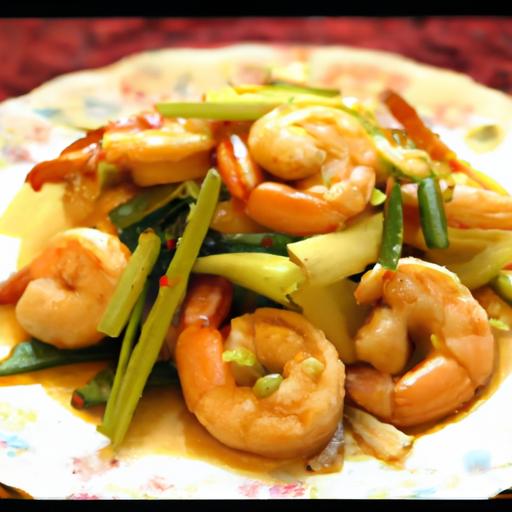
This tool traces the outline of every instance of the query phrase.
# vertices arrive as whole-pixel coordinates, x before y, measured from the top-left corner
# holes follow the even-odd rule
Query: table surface
[[[0,100],[23,94],[54,77],[68,72],[107,65],[125,56],[145,50],[169,47],[201,47],[242,42],[265,42],[323,44],[339,44],[395,52],[424,63],[463,72],[484,84],[512,94],[512,17],[393,17],[385,18],[357,17],[261,18],[134,18],[0,19]]]

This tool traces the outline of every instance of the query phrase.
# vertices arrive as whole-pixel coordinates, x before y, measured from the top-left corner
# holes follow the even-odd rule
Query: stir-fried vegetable
[[[94,346],[81,349],[59,349],[51,345],[42,342],[38,340],[31,340],[22,342],[15,346],[12,352],[7,358],[0,362],[0,376],[4,376],[18,374],[53,367],[71,364],[86,362],[108,360],[114,359],[118,353],[118,344],[117,340],[113,341],[108,340]]]
[[[378,261],[382,266],[391,270],[395,270],[401,256],[403,239],[403,213],[401,192],[399,183],[395,182],[392,186],[388,202],[387,203],[384,216],[383,237]]]
[[[316,326],[322,330],[331,343],[335,346],[342,361],[346,363],[353,363],[356,359],[356,353],[354,343],[354,336],[363,323],[368,312],[368,308],[357,304],[354,297],[354,291],[358,285],[347,279],[342,279],[331,284],[314,286],[306,282],[297,292],[292,295],[293,302],[301,308],[302,314]]]
[[[102,370],[90,380],[87,384],[80,388],[76,389],[73,393],[71,401],[72,406],[78,409],[84,409],[107,403],[112,395],[115,375],[114,369],[109,367]],[[146,387],[161,387],[171,385],[179,385],[179,381],[175,366],[167,362],[159,361],[154,366],[147,380]]]
[[[288,255],[287,245],[303,238],[276,233],[252,233],[224,234],[212,231],[206,237],[201,250],[202,255],[208,255],[222,253],[253,252],[258,252],[286,256]]]
[[[121,349],[117,365],[115,376],[113,380],[111,392],[103,418],[102,425],[97,429],[101,432],[103,424],[108,426],[111,420],[111,416],[116,409],[118,395],[132,351],[134,342],[140,325],[147,294],[148,283],[147,280],[131,312],[129,320],[122,340]]]
[[[490,283],[490,285],[499,296],[508,303],[512,305],[512,272],[508,271],[501,271]]]
[[[283,381],[283,377],[279,374],[269,374],[262,377],[257,380],[253,387],[253,391],[255,395],[259,398],[266,398],[274,393],[278,390],[280,386]]]
[[[102,318],[98,326],[98,330],[112,337],[118,337],[128,321],[130,314],[157,259],[160,251],[160,239],[152,232],[145,232],[140,235],[137,248],[130,258],[127,266],[120,279],[112,297]]]
[[[466,229],[448,228],[448,237],[451,245],[446,249],[427,249],[421,231],[406,230],[406,239],[407,243],[424,251],[424,259],[445,266],[457,275],[463,284],[471,289],[475,289],[488,283],[496,277],[500,272],[512,259],[512,231],[489,229]]]
[[[443,200],[438,181],[437,179],[430,177],[420,181],[418,187],[418,199],[420,214],[420,219],[423,233],[427,247],[431,249],[446,249],[449,245],[446,216],[444,209]]]
[[[167,283],[160,287],[156,300],[143,326],[140,338],[132,353],[122,382],[117,402],[120,406],[116,408],[112,424],[103,432],[110,437],[115,448],[122,442],[126,433],[148,377],[157,358],[169,326],[177,308],[183,298],[187,285],[189,275],[211,221],[218,198],[220,187],[220,179],[216,170],[210,170],[202,185],[196,204],[191,213],[189,220],[175,254],[165,275]]]
[[[313,286],[328,285],[364,270],[368,264],[376,262],[378,257],[383,227],[383,217],[381,212],[361,219],[342,231],[309,237],[303,240],[288,245],[288,250],[291,260],[299,265],[304,271],[308,279],[308,283]]]
[[[407,435],[402,432],[392,425],[382,422],[375,417],[359,409],[349,406],[345,406],[344,411],[345,418],[347,419],[356,435],[359,436],[378,458],[388,461],[399,460],[411,449],[414,440],[413,436]]]
[[[254,291],[280,304],[287,306],[293,306],[290,297],[298,288],[305,278],[301,269],[286,257],[270,254],[254,253],[247,253],[219,254],[198,258],[193,267],[193,272],[219,275],[225,277],[235,284]]]

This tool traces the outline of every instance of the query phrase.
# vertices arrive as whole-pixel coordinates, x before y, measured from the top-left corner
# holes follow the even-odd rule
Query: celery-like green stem
[[[196,203],[175,254],[166,273],[168,286],[161,286],[156,300],[143,326],[140,338],[132,353],[119,393],[117,400],[120,405],[116,413],[111,438],[114,448],[118,447],[124,438],[151,370],[156,361],[167,331],[177,308],[185,294],[190,273],[208,229],[216,207],[220,190],[221,181],[217,171],[210,169],[203,183]]]
[[[172,102],[170,103],[156,103],[156,110],[166,117],[199,118],[230,121],[251,121],[256,120],[280,104],[279,102],[273,103],[224,103],[216,102],[212,103],[202,102]]]
[[[141,321],[148,288],[148,281],[146,281],[143,289],[132,311],[123,339],[114,379],[104,414],[102,424],[96,429],[107,436],[110,432],[110,428],[112,420],[117,409],[117,399],[122,381],[125,374],[137,332],[137,329]]]
[[[137,300],[140,295],[145,282],[155,263],[159,255],[161,246],[160,238],[153,232],[149,230],[142,233],[139,237],[138,245],[131,257],[120,279],[98,326],[99,331],[106,334],[111,337],[117,337],[126,325],[130,315]]]

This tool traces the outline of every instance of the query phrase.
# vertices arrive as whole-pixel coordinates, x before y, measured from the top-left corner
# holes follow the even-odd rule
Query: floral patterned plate
[[[69,405],[72,390],[86,383],[103,365],[91,363],[0,378],[0,482],[41,498],[419,498],[489,498],[512,485],[512,417],[508,412],[512,391],[512,336],[500,335],[498,367],[486,395],[461,416],[418,437],[408,457],[400,464],[388,465],[367,454],[347,435],[343,470],[330,475],[309,475],[292,464],[269,461],[227,449],[211,438],[184,408],[177,389],[149,390],[141,402],[123,448],[116,454],[109,452],[107,440],[94,429],[101,419],[101,408],[78,412]],[[241,45],[207,50],[160,50],[133,56],[106,68],[70,74],[51,81],[25,96],[5,101],[0,108],[0,280],[28,261],[50,235],[67,227],[59,201],[63,188],[51,184],[36,194],[22,182],[35,162],[53,157],[86,129],[140,110],[162,99],[199,98],[204,91],[230,83],[263,81],[268,76],[306,78],[311,84],[341,88],[344,94],[369,99],[388,86],[401,92],[460,156],[495,178],[512,192],[512,100],[505,95],[477,84],[466,76],[418,64],[393,54],[339,47]],[[26,336],[15,322],[12,307],[0,307],[0,359],[6,356],[14,344]]]

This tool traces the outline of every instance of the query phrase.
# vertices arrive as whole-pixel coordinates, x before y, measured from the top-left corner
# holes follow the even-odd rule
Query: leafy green
[[[73,350],[65,349],[60,349],[48,344],[42,342],[38,340],[32,339],[16,345],[8,358],[3,360],[0,364],[0,376],[5,376],[23,373],[53,367],[77,363],[115,359],[119,352],[119,345],[118,340],[106,340],[96,345],[86,348]]]

